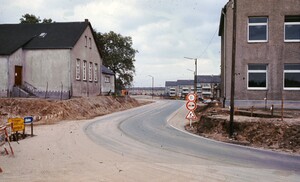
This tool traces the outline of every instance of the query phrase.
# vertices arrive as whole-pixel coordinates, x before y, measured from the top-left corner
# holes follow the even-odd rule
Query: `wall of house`
[[[95,96],[101,94],[101,71],[100,67],[102,64],[102,60],[99,53],[91,31],[90,27],[87,27],[87,28],[82,35],[78,41],[75,46],[71,51],[71,70],[70,79],[72,83],[72,96]],[[80,60],[80,78],[76,80],[76,63],[77,59]],[[86,80],[83,80],[83,61],[87,61]],[[92,72],[92,81],[89,80],[89,65],[90,61],[93,65]],[[97,65],[97,75],[94,74],[94,72],[95,62]],[[95,77],[96,75],[97,79],[95,81]]]
[[[15,84],[15,66],[20,66],[24,67],[23,62],[24,58],[23,54],[22,49],[19,49],[9,56],[3,56],[1,59],[0,63],[1,69],[0,73],[1,77],[0,84],[0,96],[3,97],[7,97],[11,96],[13,88],[13,87]]]
[[[26,60],[24,64],[23,70],[24,80],[25,85],[29,85],[35,87],[36,94],[40,97],[58,98],[62,95],[63,99],[68,97],[71,86],[69,78],[70,67],[69,63],[70,59],[70,49],[41,49],[39,50],[24,50]]]
[[[8,94],[8,76],[7,63],[8,57],[6,56],[0,56],[0,69],[1,67],[0,72],[0,97],[6,97],[8,96],[7,92]]]
[[[285,15],[299,15],[300,4],[300,0],[287,0],[283,1],[273,0],[264,1],[258,0],[239,0],[237,6],[237,31],[236,38],[237,42],[236,47],[236,66],[235,71],[236,75],[235,84],[235,99],[238,101],[246,101],[251,100],[262,101],[264,104],[264,98],[274,101],[279,101],[283,96],[286,101],[300,101],[300,90],[283,90],[283,73],[284,63],[300,63],[300,57],[299,53],[300,47],[300,43],[291,43],[284,42],[284,21]],[[229,3],[227,10],[225,21],[226,32],[222,38],[222,81],[225,81],[225,90],[222,92],[228,100],[230,97],[231,71],[232,48],[232,18],[233,12],[230,4]],[[268,42],[260,43],[248,43],[247,37],[248,19],[249,16],[268,16]],[[247,65],[250,63],[264,63],[268,64],[267,73],[267,90],[249,90],[247,87]],[[226,60],[226,64],[224,64],[224,59]]]
[[[102,92],[104,95],[110,92],[110,93],[114,93],[115,92],[114,85],[115,80],[114,79],[114,75],[102,74],[101,80],[102,86]],[[109,77],[109,82],[107,82],[105,77]]]

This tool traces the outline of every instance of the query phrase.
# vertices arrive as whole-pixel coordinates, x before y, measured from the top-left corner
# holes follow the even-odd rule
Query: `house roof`
[[[83,22],[52,23],[38,24],[0,24],[0,55],[10,55],[18,49],[22,47],[25,49],[54,49],[69,48],[73,48],[80,37],[84,31],[88,27],[86,26],[91,26],[87,20]]]
[[[219,28],[218,35],[221,36],[223,35],[224,28],[225,24],[224,26],[225,16],[227,11],[227,7],[230,2],[229,0],[223,8],[222,8],[220,17]]]
[[[166,81],[165,84],[166,87],[171,86],[177,86],[177,81]]]
[[[197,83],[220,83],[221,81],[221,77],[216,75],[198,75],[197,78]]]
[[[180,86],[193,85],[194,84],[194,80],[177,80],[177,85]]]
[[[113,71],[106,67],[102,65],[101,66],[101,73],[111,75],[115,75]]]
[[[198,75],[197,78],[197,83],[220,83],[221,81],[221,77],[218,75]],[[165,84],[166,87],[177,86],[181,86],[194,85],[194,80],[179,80],[175,81],[166,81]]]

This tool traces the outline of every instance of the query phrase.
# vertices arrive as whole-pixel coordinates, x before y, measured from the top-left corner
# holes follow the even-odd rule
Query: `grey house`
[[[62,98],[66,99],[75,96],[93,96],[101,94],[101,81],[100,68],[102,61],[93,37],[91,25],[87,19],[83,22],[53,23],[49,24],[0,24],[0,97],[23,96],[31,96],[50,98]]]
[[[250,106],[263,107],[266,103],[268,107],[273,103],[278,109],[281,105],[281,100],[284,100],[284,107],[289,108],[300,108],[300,0],[283,0],[285,1],[271,0],[266,1],[260,0],[238,0],[236,6],[237,6],[236,39],[236,61],[234,70],[235,74],[235,105],[248,107]],[[231,0],[222,8],[219,31],[219,36],[221,36],[221,83],[222,97],[226,98],[226,105],[229,105],[231,80],[233,16],[232,1]]]

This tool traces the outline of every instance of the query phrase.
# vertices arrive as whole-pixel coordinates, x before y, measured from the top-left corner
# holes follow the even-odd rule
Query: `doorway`
[[[15,86],[21,86],[22,84],[22,66],[15,66]]]

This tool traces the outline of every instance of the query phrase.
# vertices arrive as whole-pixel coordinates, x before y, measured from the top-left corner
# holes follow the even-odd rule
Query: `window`
[[[86,80],[86,69],[87,63],[84,59],[83,64],[83,80]]]
[[[44,32],[40,34],[39,37],[39,38],[43,38],[48,34]]]
[[[268,40],[268,18],[266,17],[249,17],[248,22],[248,42],[267,42]]]
[[[300,90],[300,64],[284,64],[284,89],[289,90]]]
[[[94,81],[97,82],[98,80],[98,65],[99,64],[95,63],[94,68]]]
[[[87,41],[87,36],[85,36],[85,47],[87,47],[87,43],[88,39]]]
[[[105,76],[105,83],[110,83],[110,77],[109,76]]]
[[[80,80],[80,70],[81,64],[80,59],[77,59],[76,62],[76,80]]]
[[[267,89],[267,65],[265,64],[249,64],[248,67],[248,89],[260,89],[264,90]]]
[[[93,71],[92,67],[93,63],[91,62],[89,62],[89,81],[93,81],[93,76],[92,78]]]
[[[92,41],[90,37],[89,39],[89,47],[91,50],[92,46]]]
[[[285,35],[284,34],[285,40],[285,42],[300,42],[300,16],[286,16],[285,19],[284,29]]]

